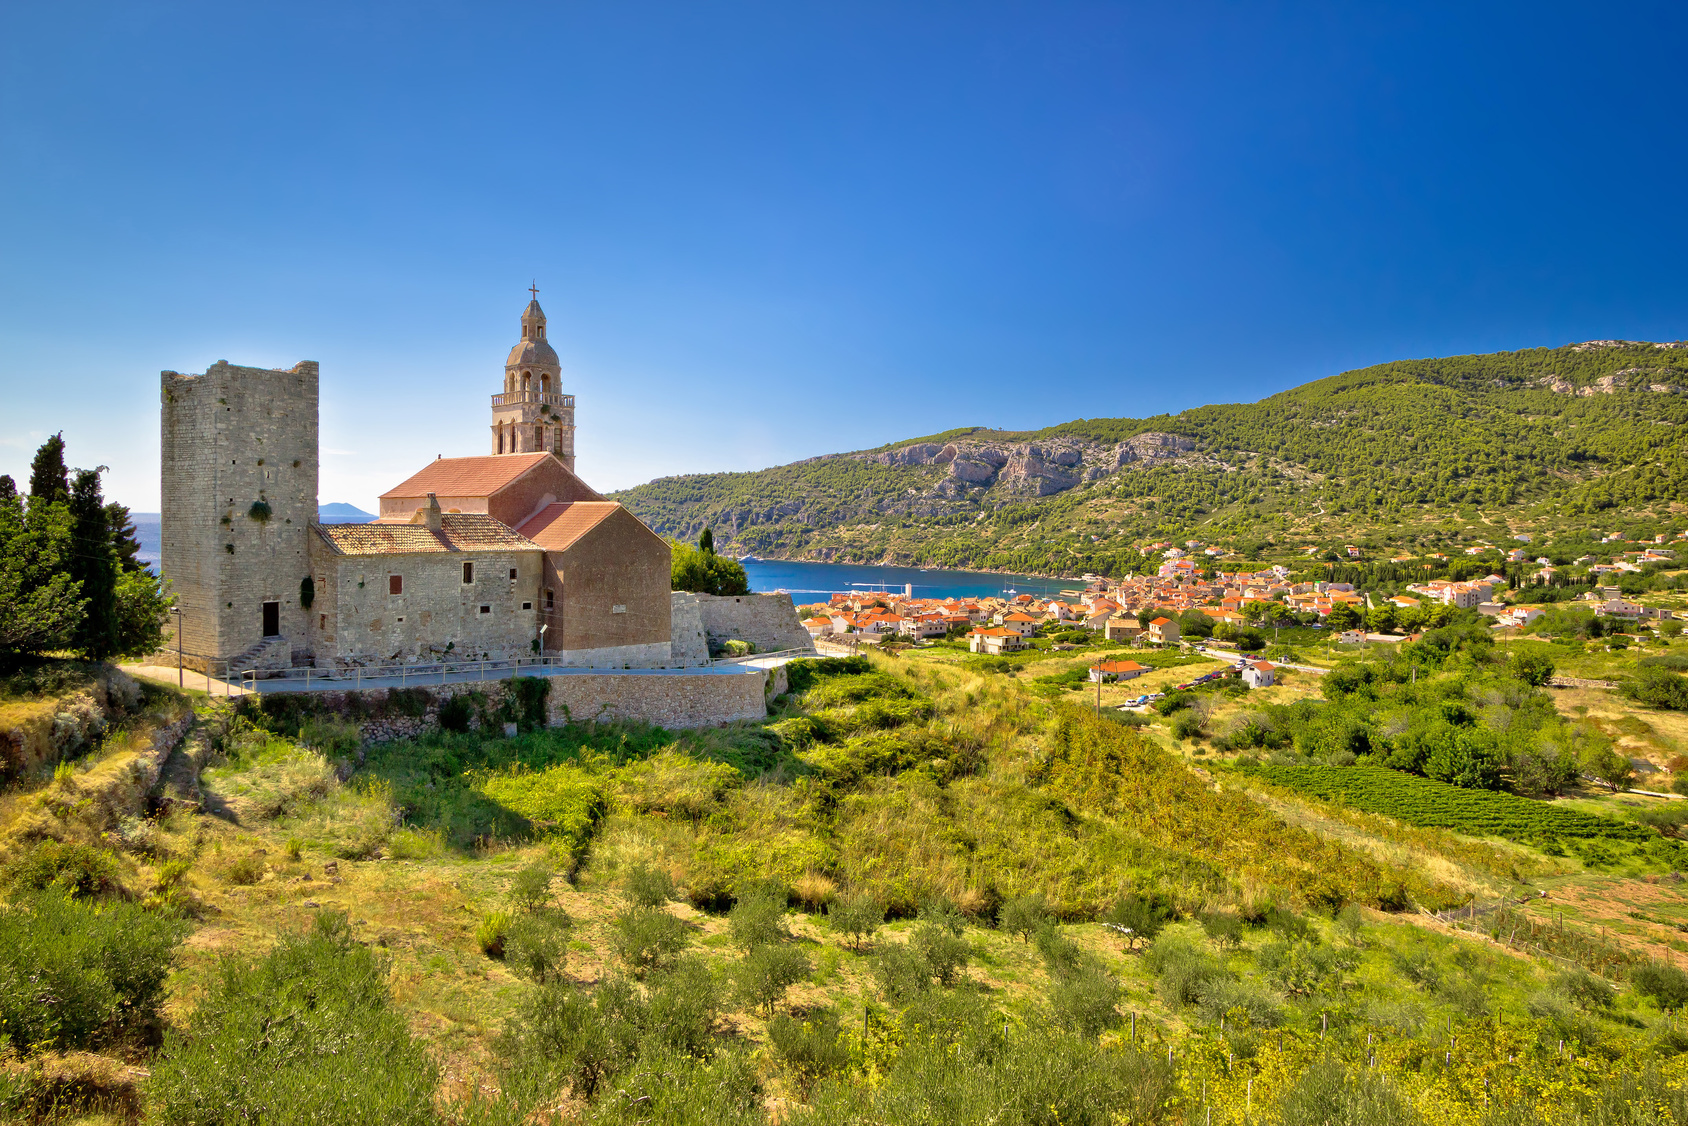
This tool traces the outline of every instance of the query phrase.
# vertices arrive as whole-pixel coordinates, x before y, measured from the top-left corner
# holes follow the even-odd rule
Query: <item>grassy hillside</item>
[[[212,756],[196,784],[148,817],[93,799],[134,744],[130,731],[58,772],[25,779],[0,806],[0,1031],[0,1112],[8,1121],[476,1123],[1401,1123],[1687,1122],[1688,1042],[1668,1011],[1688,999],[1688,900],[1676,874],[1688,845],[1594,788],[1547,802],[1462,788],[1378,760],[1456,729],[1468,751],[1490,737],[1541,752],[1574,725],[1666,757],[1686,732],[1610,693],[1559,698],[1515,680],[1506,648],[1454,633],[1390,655],[1361,651],[1328,701],[1308,676],[1254,694],[1190,693],[1164,717],[1097,713],[1058,676],[1080,653],[1007,666],[941,647],[844,662],[800,662],[768,721],[684,734],[618,724],[442,734],[363,747],[345,720],[286,699],[237,712],[200,697],[191,743]],[[1554,642],[1569,660],[1637,663],[1638,653]],[[1390,817],[1361,800],[1385,776],[1408,796]],[[1370,731],[1366,754],[1342,756],[1356,726]],[[178,716],[189,701],[170,697],[146,724]]]
[[[1143,540],[1194,538],[1246,548],[1374,534],[1380,545],[1443,541],[1452,529],[1482,522],[1490,532],[1613,523],[1670,524],[1688,475],[1688,346],[1598,341],[1559,348],[1383,364],[1325,379],[1250,404],[1206,406],[1155,419],[1084,419],[1036,431],[956,430],[860,453],[832,455],[761,471],[663,478],[616,495],[660,533],[690,540],[706,525],[730,548],[783,557],[1063,572],[1129,570],[1137,563],[1130,546]],[[1194,448],[1121,455],[1121,449],[1156,435],[1188,439]],[[962,477],[952,463],[970,458],[1007,462]]]

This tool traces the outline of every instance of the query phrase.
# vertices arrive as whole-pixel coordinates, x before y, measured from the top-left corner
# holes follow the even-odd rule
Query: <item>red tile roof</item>
[[[560,502],[549,504],[522,523],[517,530],[548,551],[566,550],[592,529],[622,507],[618,502]]]
[[[1150,625],[1164,625],[1170,623],[1170,619],[1163,617],[1157,617],[1150,622]]]
[[[1091,668],[1104,673],[1120,673],[1142,671],[1145,667],[1134,661],[1126,660],[1101,662]]]
[[[437,459],[412,476],[381,495],[382,499],[422,497],[429,493],[442,497],[489,497],[553,455],[544,451],[525,454],[495,455]]]
[[[419,523],[383,523],[316,525],[318,533],[339,554],[353,556],[481,551],[537,550],[538,546],[492,517],[484,514],[448,514],[441,517],[442,529],[436,532]]]

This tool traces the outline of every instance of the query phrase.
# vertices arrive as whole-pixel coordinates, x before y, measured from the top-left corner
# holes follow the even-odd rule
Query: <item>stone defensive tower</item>
[[[308,534],[317,517],[318,471],[318,363],[305,360],[287,371],[245,367],[219,361],[201,375],[162,371],[162,427],[161,566],[181,609],[182,646],[188,666],[215,673],[291,666],[294,646],[304,649],[307,640],[304,581],[309,574]]]
[[[491,451],[494,455],[542,452],[553,452],[571,472],[575,469],[574,430],[574,396],[561,393],[560,364],[556,353],[546,340],[546,319],[535,294],[521,317],[522,337],[507,358],[503,392],[492,397]]]

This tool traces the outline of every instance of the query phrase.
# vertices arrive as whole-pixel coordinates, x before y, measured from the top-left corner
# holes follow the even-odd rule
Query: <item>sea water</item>
[[[1004,595],[1008,590],[1043,597],[1055,597],[1063,590],[1081,590],[1086,584],[1079,578],[1046,578],[951,570],[927,570],[908,567],[763,560],[743,563],[753,593],[784,591],[799,605],[827,600],[831,594],[881,591],[900,594],[912,583],[915,598],[976,598]]]

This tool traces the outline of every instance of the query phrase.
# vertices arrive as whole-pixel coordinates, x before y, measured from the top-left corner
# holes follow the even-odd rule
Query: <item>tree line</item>
[[[100,477],[107,467],[70,469],[65,463],[63,433],[47,438],[34,456],[27,492],[21,492],[13,478],[0,474],[0,664],[14,665],[33,656],[64,651],[92,660],[141,655],[159,648],[171,602],[162,580],[138,560],[139,545],[128,507],[104,500]]]

